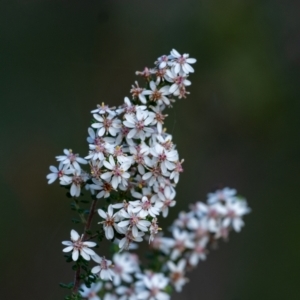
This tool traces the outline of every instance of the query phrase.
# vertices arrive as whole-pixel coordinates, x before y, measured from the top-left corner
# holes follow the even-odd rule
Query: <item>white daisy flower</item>
[[[196,59],[192,58],[189,58],[189,54],[184,54],[182,55],[178,53],[179,52],[174,49],[171,51],[171,55],[174,59],[174,61],[170,63],[172,66],[175,73],[177,74],[181,72],[182,72],[185,74],[193,73],[194,71],[193,67],[189,64],[192,64],[196,62]]]
[[[68,252],[72,251],[72,257],[73,261],[77,261],[77,260],[80,254],[85,260],[89,261],[92,255],[93,256],[97,254],[91,249],[88,247],[95,247],[96,243],[95,242],[87,241],[82,241],[83,235],[80,238],[80,236],[76,231],[72,229],[71,232],[71,241],[63,241],[62,244],[67,246],[67,247],[63,249],[63,252]]]
[[[93,258],[96,263],[97,261],[98,265],[94,267],[93,267],[91,271],[92,273],[97,275],[103,280],[112,280],[112,278],[114,275],[114,273],[112,269],[112,263],[110,260],[106,260],[105,257],[102,258],[98,256]]]

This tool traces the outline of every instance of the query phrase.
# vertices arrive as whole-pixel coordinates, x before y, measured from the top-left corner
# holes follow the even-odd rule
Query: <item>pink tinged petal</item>
[[[137,133],[137,129],[133,128],[135,129],[131,129],[128,134],[127,137],[129,139],[133,138],[136,134]]]
[[[100,273],[100,277],[102,280],[106,280],[110,279],[111,281],[111,277],[110,274],[108,270],[102,269]]]
[[[132,233],[133,237],[136,237],[134,238],[138,237],[138,230],[136,226],[133,226],[132,229]]]
[[[182,67],[184,72],[188,74],[189,72],[192,73],[194,72],[194,68],[188,64],[186,62]]]
[[[178,88],[179,88],[177,84],[174,83],[170,88],[169,91],[169,93],[173,94]]]
[[[85,159],[78,157],[77,156],[76,161],[82,164],[87,164],[87,161]]]
[[[162,99],[165,104],[169,105],[170,103],[170,101],[167,97],[163,96],[162,95]]]
[[[99,208],[98,211],[99,216],[103,218],[104,219],[108,218],[107,217],[106,213],[104,212],[105,211]]]
[[[51,173],[53,174],[48,174],[46,178],[48,179],[48,184],[50,184],[54,182],[58,177],[58,175],[56,174]]]
[[[97,243],[89,241],[85,241],[84,243],[83,241],[83,245],[87,246],[88,247],[94,247],[98,244]]]
[[[84,251],[82,249],[81,253],[80,253],[83,258],[88,261],[90,260],[90,256]]]
[[[113,176],[112,181],[111,179],[111,183],[114,189],[117,189],[119,182],[118,177],[117,176]]]
[[[179,58],[181,56],[177,50],[176,49],[172,49],[171,54],[173,56],[176,58]]]
[[[175,68],[174,66],[174,71],[177,75],[180,71],[180,64],[176,63]]]
[[[75,183],[72,183],[70,191],[71,196],[74,196],[72,197],[76,196],[77,192],[77,185],[76,187]]]
[[[83,252],[89,255],[94,255],[97,253],[93,252],[95,251],[86,247],[84,247],[81,252],[82,253]]]
[[[113,215],[113,209],[112,205],[109,205],[108,208],[108,215],[111,216]]]
[[[91,272],[94,274],[96,274],[100,272],[101,268],[100,266],[96,266],[92,268]]]
[[[112,174],[112,172],[107,172],[101,175],[101,177],[102,179],[107,180],[111,178]]]
[[[104,161],[103,163],[106,168],[110,170],[114,169],[113,168],[113,167],[108,161]]]
[[[109,161],[112,167],[115,167],[116,164],[115,163],[113,156],[110,156],[109,159]]]
[[[155,91],[157,88],[156,83],[155,85],[154,81],[151,81],[150,83],[150,87],[152,91]]]
[[[73,242],[69,241],[62,241],[62,244],[68,246],[73,246]]]
[[[187,58],[186,61],[187,63],[192,64],[196,62],[197,60],[194,58]]]
[[[129,225],[129,220],[124,220],[126,221],[122,221],[118,223],[118,226],[121,227],[125,227]]]
[[[148,179],[152,176],[152,173],[150,172],[146,173],[145,173],[142,178],[143,180],[147,180]]]
[[[114,231],[112,227],[110,226],[108,227],[106,227],[105,232],[105,234],[107,239],[112,239],[114,236]]]
[[[51,172],[56,173],[58,172],[58,169],[54,166],[50,166],[49,168]]]
[[[72,255],[72,257],[73,261],[77,261],[77,260],[79,256],[79,251],[76,249],[74,249]]]
[[[72,229],[70,235],[71,233],[71,240],[74,241],[78,241],[80,239],[80,235],[77,233],[78,232]]]
[[[98,136],[103,136],[105,132],[105,128],[103,127],[101,128],[100,128],[98,132]]]
[[[91,125],[92,127],[97,129],[103,127],[103,124],[101,123],[95,123]]]
[[[70,246],[65,248],[61,251],[65,252],[69,252],[72,251],[74,247],[72,246]]]

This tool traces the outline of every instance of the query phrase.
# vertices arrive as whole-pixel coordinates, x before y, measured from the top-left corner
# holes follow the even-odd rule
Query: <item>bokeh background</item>
[[[0,6],[0,38],[1,148],[0,255],[0,299],[38,299],[45,300],[62,299],[66,291],[58,287],[58,282],[71,282],[73,274],[63,260],[61,241],[69,238],[72,214],[64,191],[56,185],[48,186],[45,178],[50,164],[55,164],[54,156],[61,154],[64,148],[70,148],[84,156],[87,152],[86,135],[91,116],[89,112],[99,103],[120,104],[136,78],[134,72],[152,64],[158,56],[168,53],[173,48],[197,58],[196,73],[191,75],[192,84],[189,97],[176,103],[174,109],[169,110],[168,129],[173,135],[181,156],[185,158],[184,171],[178,186],[177,205],[163,225],[167,227],[180,210],[187,209],[190,202],[206,199],[206,194],[219,185],[234,187],[247,198],[253,212],[245,217],[246,225],[241,234],[231,234],[229,243],[221,243],[219,249],[210,253],[207,260],[189,275],[190,281],[182,293],[174,295],[173,299],[234,300],[265,300],[300,299],[299,186],[300,149],[299,134],[299,119],[300,12],[300,2],[293,0],[129,0],[91,0],[87,1],[51,0],[2,0]]]

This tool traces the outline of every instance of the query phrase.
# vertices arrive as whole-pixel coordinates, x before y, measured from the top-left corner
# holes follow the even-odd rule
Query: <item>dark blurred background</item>
[[[55,184],[48,187],[46,177],[49,165],[56,164],[54,156],[62,153],[63,148],[70,148],[84,156],[87,152],[86,139],[91,110],[99,103],[120,104],[136,78],[134,72],[152,64],[158,56],[168,53],[173,48],[197,58],[196,73],[191,75],[191,94],[187,99],[178,101],[173,109],[169,111],[168,129],[173,135],[181,157],[185,158],[184,171],[178,186],[177,205],[163,225],[167,226],[180,210],[188,208],[188,204],[197,200],[205,200],[207,193],[220,184],[235,188],[246,197],[253,212],[245,217],[246,225],[240,234],[231,234],[229,243],[221,243],[219,249],[210,253],[207,261],[200,264],[197,270],[190,274],[190,281],[182,293],[174,295],[173,299],[234,300],[265,300],[300,299],[299,190],[299,128],[300,2],[291,0],[217,0],[213,1],[205,0],[97,0],[83,1],[1,0],[0,31],[1,150],[0,253],[0,299],[38,299],[45,300],[62,299],[66,291],[59,288],[58,283],[72,281],[73,275],[63,258],[61,241],[69,238],[70,227],[78,228],[70,222],[72,214],[64,191]]]

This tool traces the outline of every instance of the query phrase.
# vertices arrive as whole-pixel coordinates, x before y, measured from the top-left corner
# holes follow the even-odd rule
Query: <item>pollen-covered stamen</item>
[[[63,176],[64,176],[64,171],[63,170],[59,170],[57,174],[59,178]]]
[[[107,213],[107,217],[106,220],[101,223],[104,223],[105,226],[113,226],[115,223],[114,217],[110,217]]]
[[[176,59],[177,62],[182,65],[186,63],[186,58],[182,55]]]
[[[160,291],[158,288],[154,287],[150,290],[150,295],[153,297],[155,297]]]
[[[167,150],[171,150],[173,148],[173,144],[171,140],[170,140],[166,141],[167,142],[160,144]]]
[[[103,117],[104,121],[103,119],[103,124],[104,128],[108,131],[108,129],[112,126],[112,122],[114,122],[110,119],[106,118]]]
[[[141,203],[143,204],[141,206],[143,210],[147,210],[152,207],[151,202],[148,200],[145,201]]]
[[[155,114],[155,120],[156,118],[157,122],[163,124],[164,123],[164,119],[169,115],[164,115],[158,112]]]
[[[181,161],[179,161],[175,163],[175,167],[174,171],[178,172],[180,172],[178,173],[183,172],[183,170],[182,166],[183,160]]]
[[[78,186],[82,184],[83,182],[83,178],[82,180],[81,176],[74,175],[72,179],[72,182],[76,185]]]
[[[102,137],[97,136],[96,138],[95,136],[94,143],[96,145],[101,145],[105,143]]]
[[[140,218],[134,215],[132,215],[129,220],[131,226],[134,226],[138,224],[140,220]]]
[[[106,270],[110,267],[109,266],[106,259],[105,258],[104,256],[103,259],[101,261],[100,266],[103,271],[103,269]]]
[[[124,172],[124,170],[120,168],[120,167],[116,165],[113,169],[112,171],[113,175],[118,176],[122,176],[122,175]]]
[[[137,81],[135,82],[136,86],[132,85],[132,89],[130,91],[131,95],[132,93],[133,98],[138,98],[141,93],[145,90],[144,88],[140,88]],[[134,105],[133,107],[135,108]]]
[[[158,158],[160,162],[162,162],[166,160],[167,158],[167,157],[164,152],[163,153],[158,155]]]
[[[218,218],[219,215],[217,210],[213,208],[211,208],[208,213],[208,215],[209,217],[214,219]]]
[[[103,190],[106,192],[111,192],[112,190],[113,189],[111,184],[107,182],[104,182],[103,185]]]
[[[178,272],[172,272],[170,276],[171,280],[171,281],[176,282],[180,279],[182,278],[182,272],[180,272],[176,271]]]
[[[161,92],[157,90],[155,90],[150,96],[149,98],[151,99],[149,100],[156,101],[160,100],[162,96],[162,92]]]
[[[96,165],[92,165],[92,163],[90,163],[91,173],[92,177],[99,179],[102,173],[100,168]]]
[[[139,131],[144,129],[144,121],[137,121],[135,124],[136,129],[140,130]]]
[[[174,78],[174,83],[175,83],[180,86],[181,85],[182,85],[185,79],[183,76],[178,76]]]
[[[72,151],[72,149],[69,149],[69,155],[68,153],[67,158],[71,161],[69,162],[73,162],[77,160],[76,159],[78,155],[74,154]]]
[[[235,218],[237,215],[235,211],[231,209],[229,209],[227,213],[227,216],[231,218]]]
[[[120,146],[116,146],[114,150],[114,155],[117,156],[122,156],[124,154],[122,148]]]

